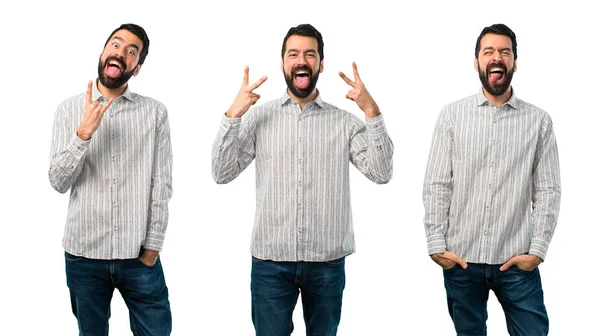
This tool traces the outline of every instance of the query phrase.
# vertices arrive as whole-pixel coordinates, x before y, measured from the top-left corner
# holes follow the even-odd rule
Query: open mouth
[[[113,58],[111,60],[110,57],[107,61],[105,69],[106,69],[106,75],[112,78],[116,78],[119,77],[122,72],[124,67],[120,62]]]
[[[490,83],[493,84],[499,84],[503,81],[505,73],[505,69],[503,67],[497,66],[492,66],[488,71],[488,78]]]
[[[308,87],[309,83],[310,76],[310,72],[305,70],[299,70],[294,73],[294,84],[297,88],[301,89],[305,89]]]

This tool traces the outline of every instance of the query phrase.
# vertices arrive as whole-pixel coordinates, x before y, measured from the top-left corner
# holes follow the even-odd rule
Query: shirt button
[[[489,189],[491,189],[492,185],[493,184],[489,184]]]

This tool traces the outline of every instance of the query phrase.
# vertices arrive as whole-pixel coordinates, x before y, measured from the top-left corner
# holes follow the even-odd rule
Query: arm
[[[160,110],[157,117],[156,144],[154,151],[154,155],[150,195],[149,215],[146,235],[144,247],[148,253],[154,253],[151,251],[161,251],[168,222],[168,203],[172,194],[172,155],[170,137],[170,131],[167,112],[164,106],[160,105]]]
[[[242,85],[234,101],[222,120],[219,132],[213,144],[212,157],[212,174],[215,181],[220,184],[228,183],[237,177],[251,162],[254,159],[255,151],[254,143],[255,125],[254,119],[251,113],[246,116],[242,122],[242,117],[249,109],[253,105],[260,99],[260,95],[252,91],[258,88],[268,77],[263,77],[254,84],[249,85],[249,68],[245,67]]]
[[[370,180],[379,184],[384,184],[390,181],[393,171],[393,152],[394,148],[392,142],[388,136],[382,115],[372,118],[366,118],[366,125],[357,118],[352,115],[350,118],[350,161],[356,166],[358,170]]]
[[[365,114],[366,118],[366,126],[352,115],[350,118],[350,160],[367,178],[376,183],[381,184],[389,182],[392,176],[393,170],[393,145],[389,137],[378,106],[366,88],[359,75],[356,64],[352,63],[354,77],[354,81],[349,79],[344,73],[339,72],[340,77],[351,87],[346,96],[346,98],[354,101]]]
[[[541,125],[540,136],[537,143],[532,170],[532,204],[533,236],[528,254],[522,254],[513,257],[500,267],[500,271],[505,271],[514,265],[526,271],[532,270],[544,261],[548,248],[556,226],[559,211],[561,192],[558,153],[551,120],[548,115],[544,115]]]
[[[59,106],[55,115],[53,134],[51,149],[51,160],[49,172],[49,180],[54,189],[62,193],[66,192],[73,184],[81,173],[85,157],[92,135],[100,125],[103,115],[112,103],[112,98],[104,105],[100,104],[99,101],[92,102],[92,82],[89,80],[86,95],[85,102],[83,108],[83,119],[75,135],[69,128],[69,121],[63,107]]]
[[[542,128],[541,135],[536,148],[536,152],[533,167],[533,190],[532,201],[533,236],[529,252],[530,255],[535,255],[544,260],[557,223],[560,204],[561,192],[559,164],[557,146],[550,118],[546,114],[546,118],[542,122]]]
[[[255,125],[253,113],[249,113],[243,118],[230,118],[223,116],[220,129],[216,139],[213,145],[212,156],[212,172],[214,180],[220,184],[228,183],[235,179],[252,161],[255,155]]]
[[[446,246],[445,235],[447,230],[451,197],[453,190],[452,167],[452,148],[453,138],[452,131],[446,109],[444,109],[437,120],[427,166],[423,190],[423,198],[425,210],[424,223],[427,239],[428,254],[431,255],[438,253],[442,253],[446,251]]]
[[[49,172],[49,179],[52,187],[60,193],[64,193],[71,187],[82,171],[84,161],[90,141],[84,141],[78,137],[75,133],[68,129],[68,121],[62,106],[59,106],[55,115],[51,148],[51,156]]]

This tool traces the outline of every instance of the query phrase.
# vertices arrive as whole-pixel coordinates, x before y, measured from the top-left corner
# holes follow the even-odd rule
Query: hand
[[[246,66],[244,71],[244,75],[242,85],[233,103],[229,109],[226,114],[228,118],[239,118],[245,114],[251,106],[255,104],[260,97],[260,95],[252,92],[254,90],[264,83],[268,78],[265,76],[258,80],[258,81],[251,85],[248,84],[249,70],[248,66]]]
[[[350,80],[345,74],[340,71],[339,74],[342,79],[349,85],[353,88],[347,92],[346,98],[356,102],[360,109],[365,113],[368,118],[373,118],[379,115],[380,113],[379,109],[376,103],[367,90],[365,86],[361,80],[357,70],[356,62],[353,62],[354,81]]]
[[[159,255],[159,251],[148,250],[144,250],[144,252],[140,258],[139,256],[140,261],[144,264],[148,266],[153,266],[157,261]]]
[[[83,140],[86,141],[90,139],[92,135],[97,129],[100,125],[104,114],[113,101],[111,97],[105,105],[101,104],[97,101],[92,102],[92,81],[89,81],[88,84],[84,106],[84,112],[83,119],[77,131],[77,136]]]
[[[543,260],[539,257],[535,255],[524,254],[522,255],[518,255],[510,259],[500,267],[499,271],[506,271],[515,264],[519,269],[527,271],[531,271],[540,264]]]
[[[451,252],[446,251],[442,253],[436,253],[430,256],[434,261],[444,269],[448,270],[458,263],[463,269],[467,269],[468,265],[465,261],[455,254]]]

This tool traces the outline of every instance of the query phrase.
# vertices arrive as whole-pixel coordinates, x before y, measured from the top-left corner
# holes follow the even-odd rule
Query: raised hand
[[[253,84],[249,86],[249,69],[247,65],[244,70],[244,75],[242,85],[233,103],[229,109],[226,114],[228,118],[239,118],[245,114],[251,106],[255,104],[260,97],[260,95],[252,92],[256,89],[261,85],[267,80],[266,75]]]
[[[458,264],[464,269],[468,268],[468,264],[456,254],[448,251],[441,253],[436,253],[431,256],[432,260],[442,267],[442,268],[447,270],[452,268],[454,265]]]
[[[353,88],[347,92],[346,98],[356,102],[359,108],[365,113],[368,118],[372,118],[378,116],[380,113],[379,109],[376,103],[372,97],[367,90],[358,73],[357,67],[355,62],[353,62],[354,81],[350,80],[343,72],[339,72],[340,77],[349,85]]]
[[[104,114],[111,104],[112,104],[113,100],[111,97],[106,104],[107,105],[100,104],[99,101],[92,101],[92,81],[89,81],[88,84],[84,106],[84,112],[83,119],[77,131],[77,136],[85,141],[89,140],[93,134],[97,129],[100,125]]]

